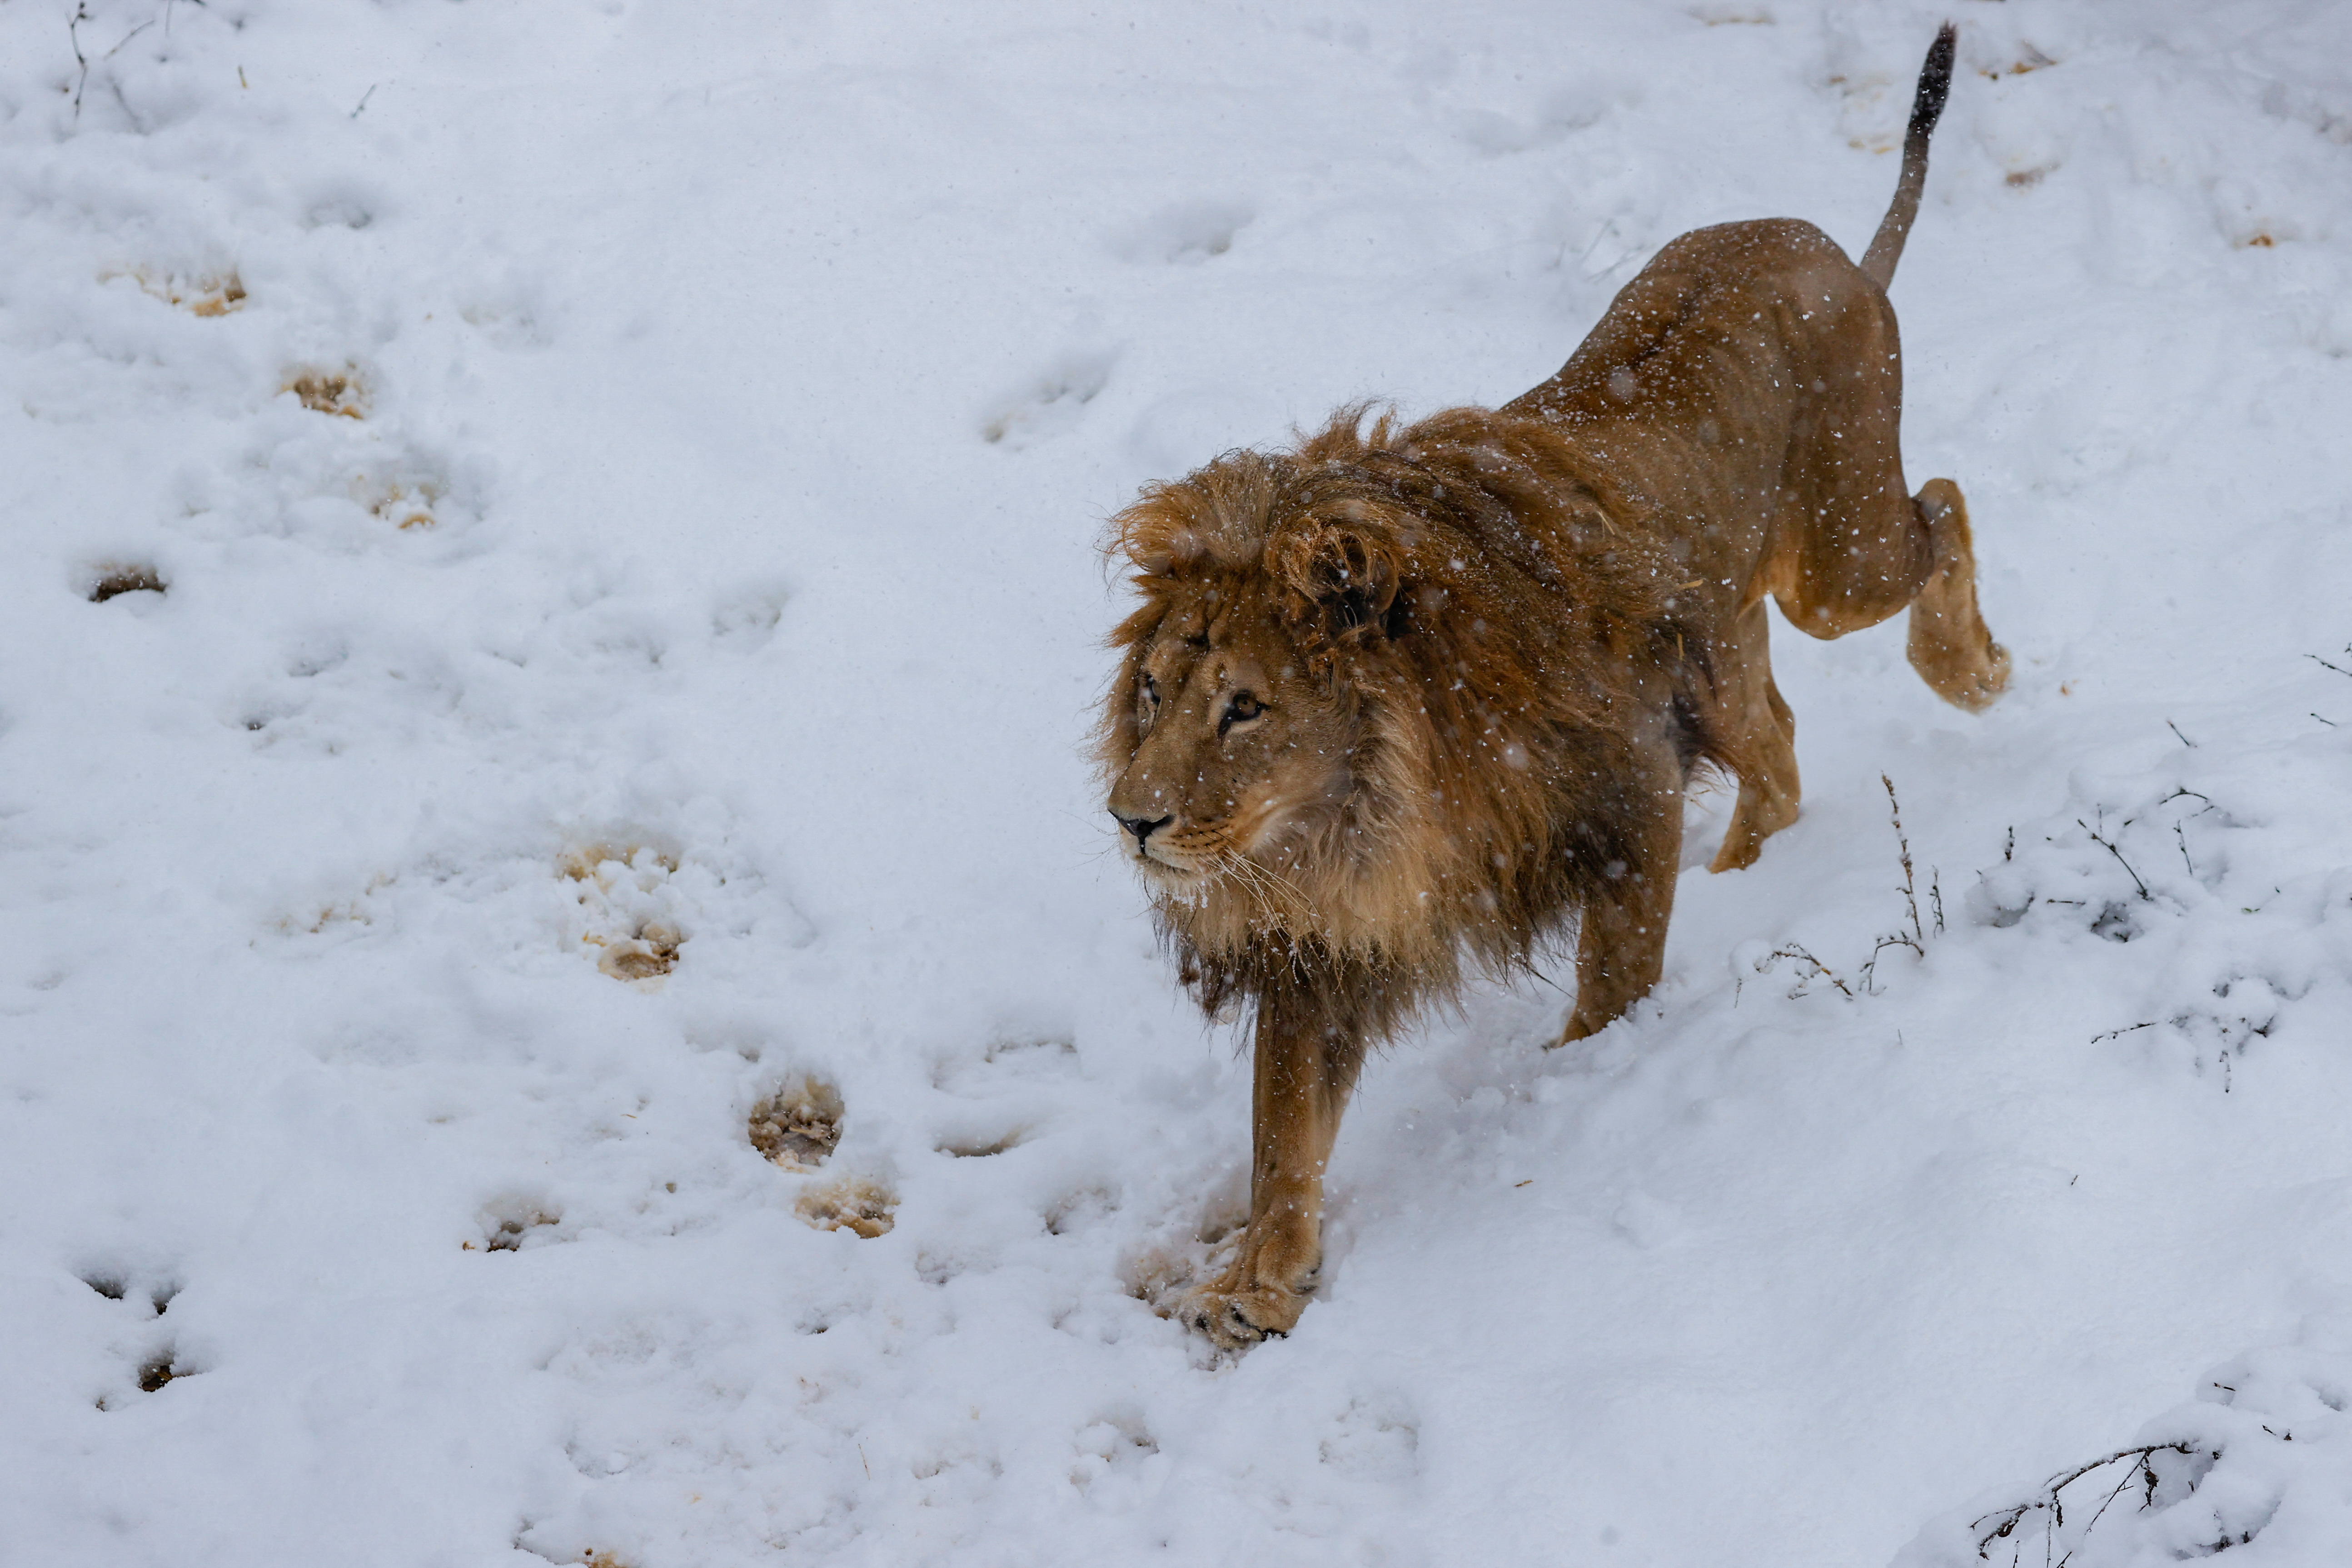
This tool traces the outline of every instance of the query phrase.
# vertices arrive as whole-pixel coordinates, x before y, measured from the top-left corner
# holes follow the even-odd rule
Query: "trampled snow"
[[[1336,1153],[1325,1284],[1293,1337],[1223,1360],[1150,1307],[1154,1284],[1201,1267],[1245,1194],[1246,1063],[1176,996],[1081,755],[1122,590],[1097,554],[1102,520],[1139,486],[1368,396],[1419,410],[1508,398],[1550,372],[1659,244],[1701,223],[1788,214],[1858,248],[1885,208],[1915,70],[1942,9],[1916,2],[1286,7],[230,0],[0,4],[0,1563],[46,1564],[1909,1563],[2344,1563],[2352,1553],[2352,10],[2324,4],[1960,2],[1960,69],[1894,296],[1906,338],[1908,473],[1962,484],[2015,689],[1982,719],[1941,706],[1904,665],[1901,626],[1776,650],[1800,727],[1806,815],[1742,874],[1705,873],[1728,797],[1697,797],[1664,987],[1634,1017],[1556,1053],[1557,989],[1483,990],[1373,1064]]]

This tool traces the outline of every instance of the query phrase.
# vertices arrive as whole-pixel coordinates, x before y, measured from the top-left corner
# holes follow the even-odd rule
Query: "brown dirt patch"
[[[292,392],[304,407],[320,413],[355,419],[364,418],[369,402],[368,392],[356,369],[347,367],[339,371],[304,369],[292,373],[281,385],[281,391]]]
[[[749,1121],[749,1139],[758,1152],[787,1171],[806,1172],[818,1168],[839,1143],[843,1103],[835,1088],[814,1078],[803,1078],[755,1104]]]
[[[168,591],[168,584],[153,565],[143,563],[106,563],[96,567],[86,592],[87,598],[93,603],[100,603],[128,593],[149,592],[163,595]]]
[[[875,1238],[892,1229],[897,1195],[871,1178],[847,1177],[804,1192],[794,1207],[805,1223],[823,1230],[847,1229],[862,1238]]]

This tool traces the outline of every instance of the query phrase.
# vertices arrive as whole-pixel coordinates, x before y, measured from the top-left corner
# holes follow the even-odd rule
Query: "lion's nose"
[[[1163,816],[1155,819],[1149,819],[1122,816],[1114,811],[1112,814],[1123,830],[1134,836],[1140,850],[1150,833],[1172,821],[1172,816]]]

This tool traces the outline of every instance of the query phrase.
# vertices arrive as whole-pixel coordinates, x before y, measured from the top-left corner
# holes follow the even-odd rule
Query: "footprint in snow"
[[[566,850],[557,860],[560,873],[575,884],[575,899],[585,922],[579,942],[597,951],[597,966],[604,973],[643,989],[656,989],[680,961],[682,948],[689,937],[682,894],[672,879],[682,865],[677,850],[642,843],[594,842]]]
[[[790,594],[780,584],[772,583],[744,586],[721,598],[712,608],[711,634],[718,646],[738,654],[752,654],[768,644],[779,624]]]
[[[1108,353],[1072,353],[1039,375],[1029,386],[1007,399],[982,423],[981,435],[985,441],[1018,451],[1076,427],[1086,408],[1107,387],[1113,361]]]
[[[839,1143],[844,1106],[839,1091],[830,1083],[808,1075],[789,1080],[755,1103],[749,1116],[749,1141],[759,1153],[783,1170],[798,1173],[813,1172],[825,1162]]]
[[[491,1200],[478,1212],[478,1238],[461,1241],[463,1250],[488,1252],[518,1252],[564,1239],[556,1231],[562,1221],[562,1210],[541,1196],[510,1194]]]
[[[837,1088],[820,1078],[803,1075],[791,1078],[754,1103],[748,1121],[748,1137],[754,1150],[783,1171],[796,1175],[814,1173],[833,1156],[841,1139],[845,1105]],[[804,1188],[794,1203],[795,1214],[805,1223],[819,1230],[846,1230],[862,1238],[875,1238],[891,1230],[898,1196],[887,1184],[871,1176],[850,1173]]]
[[[1137,1466],[1160,1450],[1159,1443],[1139,1412],[1130,1408],[1111,1410],[1074,1435],[1074,1446],[1078,1454],[1070,1472],[1070,1482],[1083,1491],[1107,1479],[1131,1473]]]
[[[81,595],[90,603],[103,603],[124,595],[148,593],[161,596],[168,593],[169,584],[152,563],[141,561],[109,561],[91,563],[79,574]]]
[[[1410,1479],[1420,1472],[1418,1421],[1410,1405],[1399,1396],[1358,1397],[1334,1421],[1331,1431],[1319,1445],[1319,1458],[1336,1469],[1386,1485]]]
[[[1240,232],[1255,219],[1255,211],[1248,203],[1229,199],[1206,199],[1169,205],[1111,238],[1108,248],[1120,259],[1139,263],[1196,264],[1228,253]]]
[[[347,364],[338,368],[301,366],[288,372],[280,384],[280,394],[292,394],[305,409],[355,420],[364,419],[372,403],[371,390],[357,366]]]
[[[200,318],[218,318],[237,311],[248,299],[247,290],[236,268],[184,273],[175,269],[140,266],[124,272],[103,276],[129,276],[144,293],[169,305],[183,309]]]
[[[807,1224],[819,1230],[846,1230],[862,1238],[876,1238],[893,1229],[898,1197],[893,1190],[873,1178],[845,1175],[836,1181],[807,1189],[795,1203],[795,1213]]]
[[[959,1159],[988,1158],[1003,1154],[1024,1142],[1030,1130],[1024,1124],[1015,1123],[1009,1126],[998,1127],[992,1124],[968,1125],[937,1134],[934,1147],[937,1152]]]
[[[1001,1038],[988,1044],[976,1055],[959,1055],[941,1058],[934,1064],[931,1076],[933,1088],[961,1095],[987,1097],[1017,1080],[1059,1079],[1077,1070],[1078,1055],[1075,1041],[1062,1036]]]
[[[181,1287],[169,1278],[139,1278],[131,1270],[100,1268],[82,1274],[83,1282],[102,1298],[119,1302],[148,1321],[163,1317]],[[183,1352],[171,1338],[146,1339],[142,1347],[129,1352],[126,1382],[142,1394],[155,1394],[171,1383],[208,1370]],[[95,1402],[100,1410],[118,1408],[122,1403],[119,1387],[100,1394]]]
[[[95,1268],[80,1276],[84,1283],[104,1299],[129,1303],[133,1309],[144,1307],[154,1317],[162,1317],[182,1288],[176,1279],[166,1277],[148,1278],[125,1269]]]

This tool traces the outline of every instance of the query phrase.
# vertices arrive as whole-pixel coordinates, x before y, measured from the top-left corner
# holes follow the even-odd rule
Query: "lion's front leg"
[[[1335,1020],[1307,998],[1268,995],[1259,1005],[1255,1047],[1251,1214],[1233,1261],[1220,1275],[1187,1294],[1178,1310],[1181,1320],[1229,1350],[1287,1332],[1297,1324],[1319,1267],[1324,1173],[1361,1056],[1361,1038],[1352,1021]]]
[[[1674,899],[1681,843],[1682,791],[1678,784],[1670,784],[1655,770],[1636,847],[1627,861],[1613,867],[1600,889],[1588,898],[1581,916],[1577,955],[1578,986],[1574,1008],[1555,1047],[1591,1036],[1619,1017],[1661,978],[1667,928]]]

